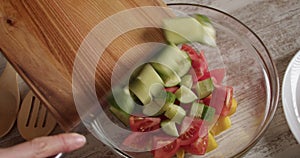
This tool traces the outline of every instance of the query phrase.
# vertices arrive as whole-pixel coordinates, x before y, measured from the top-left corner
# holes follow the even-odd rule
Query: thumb
[[[86,142],[86,140],[84,136],[74,133],[68,133],[64,134],[61,134],[53,136],[51,136],[36,138],[28,142],[23,143],[9,148],[0,150],[0,157],[13,158],[17,157],[20,158],[43,158],[51,156],[58,154],[62,152],[69,152],[77,149],[83,146]]]

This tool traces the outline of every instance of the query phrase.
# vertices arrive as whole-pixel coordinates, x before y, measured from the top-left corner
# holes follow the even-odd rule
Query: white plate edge
[[[291,83],[290,78],[291,74],[290,73],[292,65],[292,64],[297,56],[298,55],[300,55],[300,51],[299,50],[290,62],[287,68],[283,79],[282,90],[282,100],[283,108],[288,125],[293,134],[295,138],[298,142],[300,145],[300,123],[298,122],[293,109],[289,108],[290,105],[290,107],[293,106],[291,90]],[[288,94],[290,95],[285,95]],[[286,97],[288,96],[289,98]],[[296,127],[295,125],[296,123]]]

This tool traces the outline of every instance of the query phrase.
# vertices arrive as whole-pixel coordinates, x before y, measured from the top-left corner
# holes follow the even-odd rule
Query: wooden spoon
[[[19,108],[20,100],[20,96],[18,87],[17,82],[17,76],[15,71],[9,63],[7,63],[5,68],[1,76],[0,77],[0,137],[4,136],[10,131],[13,126],[16,119]]]
[[[22,103],[20,111],[18,115],[17,126],[20,133],[23,138],[27,140],[30,140],[37,137],[44,136],[48,135],[54,129],[56,125],[56,121],[52,115],[48,112],[46,108],[35,96],[32,91],[29,91],[24,100]]]

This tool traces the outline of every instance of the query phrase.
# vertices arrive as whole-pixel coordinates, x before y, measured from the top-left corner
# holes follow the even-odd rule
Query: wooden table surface
[[[300,50],[300,0],[251,0],[247,1],[235,0],[191,0],[190,2],[208,5],[219,9],[231,14],[251,28],[262,40],[271,54],[271,56],[276,64],[281,84],[286,69],[288,64],[297,51]],[[269,127],[264,135],[261,139],[244,157],[246,158],[269,157],[275,157],[279,154],[292,148],[296,148],[300,149],[287,124],[284,114],[281,100],[281,96],[280,98],[277,111]],[[108,148],[92,136],[84,127],[80,127],[77,131],[87,136],[88,142],[86,146],[82,149],[65,155],[66,158],[89,157],[116,157]],[[20,136],[16,128],[15,128],[6,136],[0,139],[0,147],[5,147],[25,141]],[[28,88],[20,78],[19,83],[21,90],[21,97],[25,94]],[[0,54],[0,72],[1,74],[5,62],[4,58]],[[58,126],[52,134],[63,132]],[[182,2],[182,0],[165,0],[165,2]]]

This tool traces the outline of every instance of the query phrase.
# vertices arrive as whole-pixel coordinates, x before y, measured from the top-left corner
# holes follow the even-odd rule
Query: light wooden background
[[[251,0],[247,1],[241,0],[190,0],[190,2],[209,5],[229,13],[240,20],[252,29],[263,41],[270,52],[272,57],[276,64],[280,79],[280,84],[282,84],[282,80],[287,66],[289,62],[295,54],[300,48],[300,0]],[[289,129],[283,112],[282,103],[280,98],[278,108],[273,120],[262,139],[243,157],[248,158],[275,157],[284,152],[293,149],[300,151],[300,148]],[[105,158],[116,157],[110,150],[97,140],[82,127],[78,127],[77,131],[86,135],[89,143],[82,149],[72,153],[66,154],[65,158],[92,157],[101,157]],[[5,137],[0,139],[0,147],[6,147],[24,141],[19,135],[17,129],[15,128]],[[19,83],[23,97],[28,89],[20,78]],[[0,54],[0,74],[4,66],[5,61]],[[181,0],[165,0],[165,2],[185,2]],[[53,133],[53,134],[63,132],[57,127]]]

